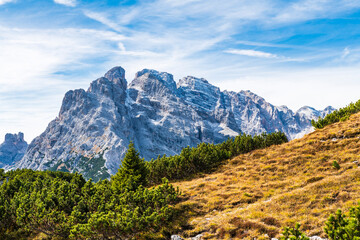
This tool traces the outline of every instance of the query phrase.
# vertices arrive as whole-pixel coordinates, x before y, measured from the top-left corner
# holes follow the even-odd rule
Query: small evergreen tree
[[[147,180],[148,170],[146,166],[145,160],[139,156],[139,152],[135,149],[134,144],[130,142],[127,152],[118,171],[112,178],[112,186],[113,190],[117,192],[121,192],[125,190],[135,191],[140,185],[144,186],[147,184]]]
[[[283,236],[280,237],[280,240],[309,240],[309,239],[305,234],[300,231],[300,224],[298,223],[296,223],[294,228],[285,227],[283,232]]]
[[[335,160],[334,159],[332,166],[333,164],[333,166],[337,171],[338,169],[339,171],[340,167],[339,163]]]

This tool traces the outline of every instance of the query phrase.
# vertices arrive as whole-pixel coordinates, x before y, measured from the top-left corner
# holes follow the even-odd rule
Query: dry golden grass
[[[323,225],[329,215],[339,209],[346,211],[360,200],[360,141],[360,113],[351,116],[349,120],[331,125],[307,135],[301,139],[295,140],[285,144],[241,155],[230,160],[214,173],[193,180],[174,183],[182,192],[185,200],[178,204],[178,208],[187,209],[188,217],[186,227],[182,234],[186,236],[193,236],[199,233],[203,234],[205,239],[264,239],[278,237],[284,226],[292,226],[297,222],[301,223],[303,231],[310,236],[317,235],[324,237]],[[337,161],[341,168],[337,171],[332,165],[333,161]]]

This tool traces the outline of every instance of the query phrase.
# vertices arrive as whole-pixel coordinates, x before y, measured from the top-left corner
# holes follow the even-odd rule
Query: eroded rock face
[[[5,139],[3,143],[0,146],[0,168],[7,168],[12,166],[17,162],[22,159],[25,153],[28,146],[27,142],[24,139],[24,134],[20,132],[17,134],[11,134],[9,133],[5,135]]]
[[[272,105],[250,91],[232,92],[225,91],[221,92],[219,88],[210,84],[207,80],[189,76],[175,82],[172,75],[168,73],[145,69],[137,73],[134,80],[128,85],[125,79],[125,70],[120,67],[115,67],[109,71],[102,77],[92,82],[87,91],[80,89],[66,92],[58,117],[49,124],[45,132],[31,142],[24,157],[16,166],[20,168],[45,169],[82,172],[87,178],[99,179],[108,177],[116,172],[130,141],[134,142],[135,146],[146,160],[165,154],[170,155],[178,154],[184,146],[195,146],[201,142],[219,143],[242,132],[249,134],[258,134],[264,132],[282,131],[291,139],[299,137],[312,130],[310,120],[331,112],[332,108],[319,111],[309,107],[304,107],[294,113],[285,106],[277,107]]]

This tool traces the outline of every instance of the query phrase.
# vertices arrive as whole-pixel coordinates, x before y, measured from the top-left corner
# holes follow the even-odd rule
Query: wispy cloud
[[[273,19],[276,22],[280,22],[286,24],[290,24],[293,22],[305,21],[314,19],[318,19],[328,17],[332,18],[337,15],[350,10],[353,11],[356,9],[360,8],[360,1],[354,0],[304,0],[302,1],[295,1],[283,8],[280,8],[277,14]]]
[[[253,50],[239,49],[228,49],[230,50],[225,50],[224,52],[232,54],[247,56],[253,57],[266,58],[278,58],[278,55],[266,52]]]
[[[350,51],[348,47],[344,48],[342,55],[342,58],[346,58],[350,53]]]
[[[0,0],[0,5],[3,5],[7,3],[14,2],[17,0]]]
[[[266,42],[248,41],[240,40],[236,42],[238,44],[250,46],[262,47],[271,48],[290,49],[295,49],[312,50],[312,51],[316,50],[316,48],[292,44],[288,44],[270,43]]]
[[[54,80],[42,82],[43,80],[52,76],[54,72],[65,71],[70,71],[77,69],[85,68],[87,62],[94,58],[99,58],[111,55],[115,48],[113,43],[118,43],[125,38],[121,35],[111,32],[97,30],[83,29],[74,29],[70,28],[66,29],[48,30],[24,29],[0,27],[2,37],[0,40],[0,47],[2,54],[0,54],[0,61],[1,69],[0,74],[1,92],[13,89],[36,87],[49,84],[56,84]],[[26,84],[31,81],[31,85]],[[39,85],[35,84],[39,81]]]
[[[54,0],[55,3],[64,5],[72,7],[75,7],[77,3],[76,0]]]
[[[89,18],[99,22],[103,24],[113,30],[120,32],[124,30],[124,28],[120,27],[119,24],[111,20],[102,13],[90,11],[86,10],[88,11],[84,11],[84,14]]]
[[[75,7],[77,3],[76,0],[54,0],[55,3],[64,5],[70,7]]]

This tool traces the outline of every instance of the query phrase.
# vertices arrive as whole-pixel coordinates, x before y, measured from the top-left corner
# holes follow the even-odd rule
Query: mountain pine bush
[[[351,208],[348,216],[343,214],[341,210],[337,210],[336,214],[330,216],[327,221],[324,229],[326,233],[331,240],[360,240],[360,203],[359,205]]]
[[[48,239],[146,239],[147,235],[156,235],[161,236],[161,232],[172,226],[175,212],[173,207],[180,192],[165,180],[159,186],[149,189],[143,187],[141,181],[136,181],[142,179],[136,172],[134,177],[130,174],[124,177],[127,181],[134,178],[136,184],[130,184],[130,189],[126,183],[125,188],[113,188],[114,184],[113,180],[105,180],[95,183],[86,180],[79,174],[46,171],[16,170],[5,173],[6,180],[0,185],[0,239],[24,239],[42,234],[46,235]]]
[[[319,129],[323,128],[328,125],[341,121],[344,121],[348,119],[351,115],[360,111],[360,101],[359,99],[356,103],[352,103],[345,107],[335,111],[327,115],[323,118],[319,118],[317,121],[313,120],[312,119],[311,123],[313,127],[314,125],[315,129]]]
[[[335,159],[332,164],[335,169],[338,170],[341,168],[339,164]]]
[[[300,224],[298,223],[296,223],[294,228],[286,227],[285,228],[282,234],[283,236],[280,237],[280,240],[309,240],[309,239],[305,234],[300,231]]]

